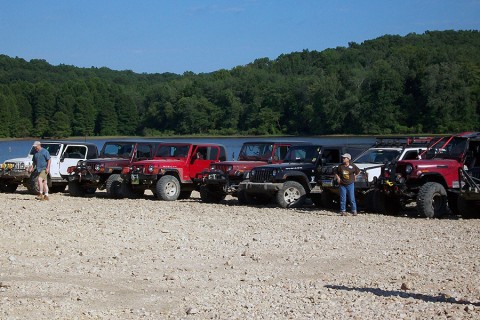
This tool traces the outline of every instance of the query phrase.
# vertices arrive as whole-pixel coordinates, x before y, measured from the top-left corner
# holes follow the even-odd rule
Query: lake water
[[[224,145],[227,150],[227,159],[232,161],[233,155],[236,159],[243,143],[247,141],[301,141],[325,145],[354,144],[372,145],[375,141],[375,137],[369,137],[348,136],[338,137],[303,137],[299,136],[295,137],[290,136],[288,137],[277,137],[273,138],[263,137],[259,138],[255,137],[227,138],[218,137],[212,138],[157,138],[153,139],[137,138],[113,139],[83,139],[82,142],[87,142],[94,143],[100,150],[105,142],[111,140],[156,140],[168,142],[198,142],[219,143]],[[0,164],[6,160],[14,158],[23,157],[27,156],[33,144],[34,140],[5,140],[0,142]]]

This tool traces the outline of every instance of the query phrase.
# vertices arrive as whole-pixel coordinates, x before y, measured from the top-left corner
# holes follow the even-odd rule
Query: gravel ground
[[[286,210],[273,207],[240,207],[232,197],[220,204],[207,204],[200,202],[198,193],[194,192],[191,199],[173,202],[156,201],[151,194],[140,200],[115,200],[106,198],[103,191],[90,198],[73,198],[65,194],[53,194],[50,201],[37,201],[23,189],[13,194],[1,194],[0,255],[0,319],[314,319],[480,319],[480,267],[479,240],[480,220],[465,220],[454,217],[438,220],[365,214],[344,217],[332,212],[310,207],[294,210]]]

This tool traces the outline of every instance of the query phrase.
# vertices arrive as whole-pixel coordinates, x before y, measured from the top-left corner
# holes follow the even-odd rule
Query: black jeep
[[[290,208],[301,207],[308,197],[318,206],[321,200],[321,190],[317,184],[317,176],[322,165],[337,163],[341,162],[341,155],[346,152],[357,154],[362,150],[353,147],[341,146],[301,145],[297,145],[290,148],[285,157],[282,164],[275,164],[256,167],[250,171],[248,179],[239,184],[238,198],[240,203],[252,204],[261,201],[269,201],[274,197],[279,206],[285,208]]]

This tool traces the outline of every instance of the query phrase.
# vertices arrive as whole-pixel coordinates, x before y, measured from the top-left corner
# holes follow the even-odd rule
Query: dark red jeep
[[[202,171],[209,167],[213,163],[226,160],[226,151],[224,146],[211,143],[201,143],[197,144],[185,143],[161,143],[158,147],[152,159],[134,162],[129,166],[123,168],[122,173],[123,182],[121,183],[122,192],[125,196],[133,198],[143,195],[145,190],[150,189],[160,199],[169,201],[189,198],[193,190],[198,190],[198,184],[196,183]]]
[[[87,160],[78,161],[77,165],[68,168],[68,190],[71,196],[77,197],[95,193],[96,189],[102,190],[106,188],[107,194],[111,197],[120,198],[123,196],[120,189],[121,181],[120,175],[123,167],[127,166],[134,161],[151,158],[160,141],[107,141],[102,148],[99,158]]]
[[[200,185],[200,194],[202,201],[209,203],[217,203],[224,199],[227,194],[237,197],[238,186],[244,179],[245,173],[258,166],[269,164],[281,163],[289,148],[294,142],[255,141],[257,142],[245,142],[242,146],[237,161],[225,161],[212,164],[209,169],[202,172],[202,177],[197,181]]]
[[[450,212],[458,213],[457,204],[459,189],[464,183],[459,177],[459,171],[464,170],[478,178],[480,166],[480,133],[464,133],[456,135],[434,139],[427,150],[420,154],[421,159],[398,161],[394,169],[385,176],[379,183],[379,189],[374,197],[375,205],[378,211],[386,213],[397,213],[401,208],[410,203],[416,203],[417,212],[423,217],[439,217]]]

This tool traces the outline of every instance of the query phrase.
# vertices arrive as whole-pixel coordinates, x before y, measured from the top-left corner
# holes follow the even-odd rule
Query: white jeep
[[[50,171],[48,177],[48,184],[51,192],[63,192],[68,184],[68,167],[76,165],[79,160],[92,159],[98,157],[98,150],[95,144],[89,143],[65,141],[43,141],[40,145],[49,152],[51,157]],[[37,172],[29,173],[28,169],[32,164],[32,158],[35,151],[33,145],[27,156],[23,158],[18,158],[6,160],[0,167],[0,191],[7,192],[14,192],[20,184],[24,185],[32,194],[38,193]]]

